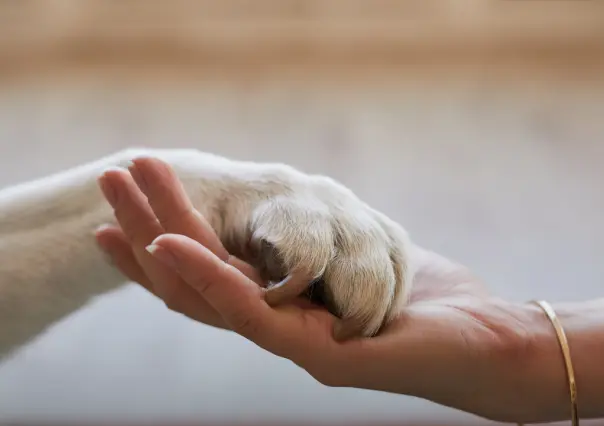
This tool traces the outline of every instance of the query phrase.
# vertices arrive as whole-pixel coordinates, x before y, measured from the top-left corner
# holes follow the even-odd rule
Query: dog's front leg
[[[149,155],[158,157],[172,164],[182,180],[186,190],[214,226],[220,230],[225,210],[229,205],[228,199],[235,203],[240,202],[244,187],[254,187],[246,183],[247,166],[219,157],[190,150],[126,150],[93,162],[45,178],[4,189],[0,193],[0,358],[27,342],[57,321],[80,308],[95,296],[112,290],[125,283],[126,279],[111,266],[97,246],[94,234],[99,225],[115,223],[113,215],[98,186],[97,180],[106,168],[114,166],[126,167],[133,158]],[[237,211],[227,213],[234,216]]]

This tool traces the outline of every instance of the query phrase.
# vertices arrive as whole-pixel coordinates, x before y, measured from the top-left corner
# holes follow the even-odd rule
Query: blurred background
[[[288,163],[306,171],[327,174],[351,187],[360,197],[405,226],[418,243],[468,264],[489,283],[493,291],[512,299],[580,300],[601,296],[604,285],[604,166],[604,2],[590,1],[324,0],[186,1],[21,0],[0,2],[0,183],[1,187],[50,174],[129,146],[192,147],[240,159]],[[190,321],[171,312],[139,288],[130,286],[101,298],[57,325],[0,366],[0,423],[107,422],[267,425],[353,424],[478,425],[491,423],[417,399],[357,390],[324,388],[290,363],[266,353],[241,338]]]

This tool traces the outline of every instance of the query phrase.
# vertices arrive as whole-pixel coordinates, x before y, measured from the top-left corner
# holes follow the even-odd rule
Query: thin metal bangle
[[[571,418],[573,426],[579,426],[578,408],[577,399],[577,389],[575,375],[571,357],[569,343],[563,328],[555,311],[549,303],[545,301],[533,301],[533,303],[539,306],[545,313],[551,322],[556,332],[557,336],[563,356],[568,380],[571,404]]]

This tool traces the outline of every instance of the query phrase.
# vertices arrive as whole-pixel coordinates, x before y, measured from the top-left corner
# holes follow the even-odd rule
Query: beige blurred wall
[[[524,19],[514,2],[426,2],[423,7],[409,1],[397,12],[389,2],[354,2],[375,24],[396,22],[415,12],[419,41],[412,36],[413,21],[398,29],[399,37],[363,37],[367,57],[350,53],[354,32],[342,23],[340,37],[319,37],[299,22],[293,54],[273,28],[297,10],[304,16],[326,4],[336,5],[322,14],[325,27],[334,14],[340,23],[348,19],[340,3],[282,2],[280,10],[267,0],[257,2],[270,19],[266,36],[246,45],[241,37],[229,35],[238,17],[226,7],[236,2],[210,3],[223,18],[200,28],[220,34],[220,22],[228,21],[221,34],[232,43],[221,51],[209,35],[172,32],[180,20],[196,21],[189,2],[148,2],[143,14],[126,19],[122,7],[140,7],[141,2],[60,1],[0,3],[0,31],[12,31],[11,39],[0,37],[0,113],[0,186],[42,176],[131,145],[193,147],[243,159],[286,162],[307,171],[329,174],[347,184],[364,199],[403,224],[420,243],[469,264],[502,296],[520,300],[536,297],[579,300],[602,295],[604,276],[604,227],[600,221],[604,207],[604,87],[601,80],[601,5],[597,2],[548,2],[550,14],[539,13],[535,5]],[[415,399],[361,391],[323,388],[288,362],[269,355],[240,338],[199,325],[170,312],[138,288],[132,286],[101,298],[64,321],[0,367],[0,421],[116,420],[213,422],[251,424],[293,421],[300,423],[486,424],[477,419]],[[463,6],[470,12],[477,32],[524,22],[525,32],[499,31],[499,41],[480,45],[456,26]],[[420,25],[421,20],[449,20],[449,38],[441,25]],[[157,48],[148,42],[162,37],[169,41]],[[10,20],[6,7],[16,7]]]
[[[515,75],[538,70],[541,74],[601,78],[604,65],[604,3],[595,1],[538,1],[524,2],[461,0],[328,0],[258,0],[251,2],[236,0],[179,0],[167,2],[162,0],[131,0],[120,2],[100,0],[24,0],[0,3],[0,80],[61,72],[72,72],[75,68],[135,70],[137,76],[157,73],[157,68],[194,77],[234,75],[239,78],[289,74],[305,75],[318,71],[322,75],[331,70],[331,77],[389,73],[394,77],[402,72],[423,76],[427,72],[445,77],[474,70],[492,75]]]

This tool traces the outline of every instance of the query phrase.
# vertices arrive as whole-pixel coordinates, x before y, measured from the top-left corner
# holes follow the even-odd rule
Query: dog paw
[[[287,185],[287,191],[274,191],[252,208],[246,232],[246,260],[258,268],[263,276],[272,282],[267,291],[267,302],[275,306],[303,294],[320,301],[340,320],[336,327],[336,339],[373,336],[400,311],[407,301],[411,279],[408,251],[410,246],[406,232],[395,222],[366,205],[347,188],[333,180],[322,176],[306,176],[294,185]]]

